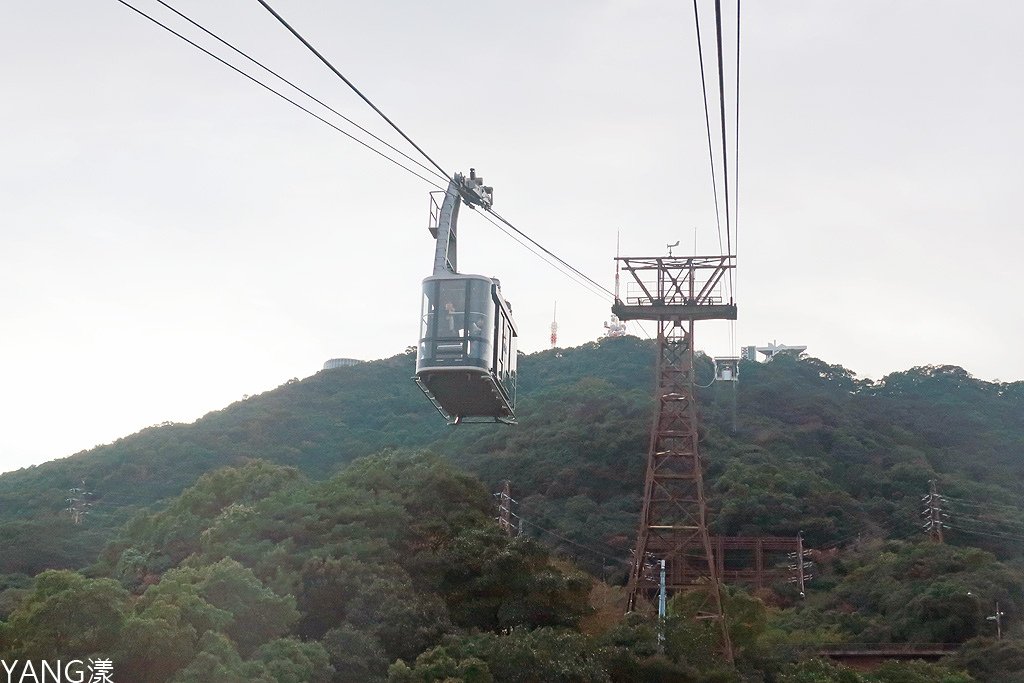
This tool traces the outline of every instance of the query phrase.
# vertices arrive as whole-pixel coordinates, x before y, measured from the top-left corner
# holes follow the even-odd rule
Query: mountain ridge
[[[20,563],[0,558],[0,573],[34,573],[43,568],[85,566],[107,537],[137,511],[177,494],[210,470],[260,459],[295,467],[314,478],[325,478],[356,458],[390,448],[425,448],[443,453],[492,484],[507,477],[542,519],[556,525],[564,520],[556,502],[572,499],[601,518],[596,525],[607,538],[628,536],[635,522],[653,402],[654,343],[628,337],[520,356],[519,425],[448,428],[433,412],[410,380],[414,362],[411,352],[350,367],[323,371],[213,411],[193,423],[156,426],[69,457],[0,475],[0,539],[19,547],[31,539],[39,546],[39,559]],[[871,382],[819,359],[783,357],[769,363],[744,363],[736,399],[739,433],[731,431],[732,384],[723,382],[698,390],[715,528],[719,533],[795,532],[803,528],[816,543],[847,535],[858,525],[883,522],[886,515],[903,514],[902,531],[913,523],[905,501],[914,485],[919,493],[931,476],[951,475],[951,496],[1010,503],[1022,477],[1017,455],[1023,452],[1024,383],[981,382],[956,366],[922,366]],[[75,527],[65,513],[67,490],[83,482],[93,494],[88,522]],[[896,482],[883,486],[890,499],[863,506],[856,499],[879,485],[870,468],[896,471]],[[736,503],[753,482],[765,478],[769,499]],[[793,513],[770,522],[752,508],[778,506]],[[813,494],[801,503],[787,485],[795,477]],[[697,356],[702,385],[711,377],[710,360]]]

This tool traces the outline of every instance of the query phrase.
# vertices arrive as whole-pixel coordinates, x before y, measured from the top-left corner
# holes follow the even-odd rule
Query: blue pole
[[[659,649],[663,649],[665,637],[664,632],[664,622],[666,615],[667,606],[666,585],[666,562],[663,558],[660,562],[660,584],[658,608],[659,624],[658,640],[659,644]]]

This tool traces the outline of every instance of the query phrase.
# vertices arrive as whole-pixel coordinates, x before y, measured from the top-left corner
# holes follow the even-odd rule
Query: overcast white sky
[[[110,0],[9,3],[0,32],[0,472],[62,456],[164,421],[189,421],[239,398],[314,373],[328,357],[381,358],[416,343],[420,281],[431,268],[433,243],[426,229],[428,187]],[[1024,379],[1018,256],[1024,249],[1021,227],[1024,2],[779,0],[744,3],[737,343],[806,343],[810,353],[873,378],[921,364],[958,364],[983,379]],[[691,5],[675,0],[579,0],[459,3],[404,1],[366,3],[278,0],[274,6],[450,172],[475,167],[495,189],[495,209],[610,288],[617,229],[626,255],[656,255],[675,239],[702,252],[718,251]],[[554,271],[469,211],[460,223],[460,270],[498,276],[515,307],[523,351],[546,348],[553,304],[558,301],[561,346],[580,344],[600,336],[609,305]],[[253,0],[174,0],[174,5],[397,145],[385,125]],[[713,354],[729,353],[725,327],[709,322],[698,329],[697,345]],[[213,46],[152,0],[131,0]],[[705,48],[713,39],[712,1],[703,0]],[[727,41],[731,50],[733,4],[728,0]]]

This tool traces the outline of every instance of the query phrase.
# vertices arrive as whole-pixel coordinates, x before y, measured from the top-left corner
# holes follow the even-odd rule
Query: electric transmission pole
[[[1002,617],[1006,613],[1001,611],[998,599],[995,603],[995,613],[986,617],[986,619],[995,623],[997,636],[997,640],[1001,640],[1002,631],[1001,626]]]
[[[925,507],[922,513],[927,519],[923,527],[928,533],[931,540],[940,544],[944,542],[943,533],[943,523],[942,518],[944,515],[941,508],[942,500],[937,491],[935,480],[929,480],[929,494],[924,497],[923,500]]]
[[[724,277],[735,267],[733,256],[616,257],[633,279],[625,301],[617,298],[611,310],[621,320],[656,320],[658,348],[657,373],[657,404],[648,452],[642,511],[633,563],[628,585],[628,610],[632,610],[640,593],[652,598],[656,587],[644,574],[644,559],[650,554],[666,561],[666,591],[703,591],[706,597],[696,617],[716,621],[720,630],[723,656],[731,663],[734,657],[724,614],[719,569],[713,555],[707,527],[706,503],[698,442],[693,339],[695,321],[715,319],[736,320],[737,309],[731,298],[725,304],[721,292]]]
[[[511,506],[513,500],[510,495],[510,480],[504,480],[500,491],[494,494],[498,499],[498,519],[499,526],[507,535],[512,536],[515,532],[515,528],[512,523],[511,518],[512,517]]]
[[[66,500],[68,507],[64,510],[70,513],[73,523],[79,525],[87,514],[92,504],[88,499],[92,497],[92,492],[86,490],[84,480],[82,480],[80,487],[74,487],[68,490],[69,496]]]
[[[803,533],[801,530],[797,536],[797,544],[796,551],[788,554],[789,558],[794,560],[794,564],[788,566],[794,574],[787,582],[796,584],[801,598],[806,597],[806,585],[814,576],[810,573],[814,563],[805,559],[810,556],[810,551],[804,548],[803,541]]]

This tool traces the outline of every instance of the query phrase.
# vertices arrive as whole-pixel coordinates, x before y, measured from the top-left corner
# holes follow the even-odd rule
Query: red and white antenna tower
[[[557,321],[557,300],[554,305],[553,320],[551,324],[551,332],[550,341],[552,349],[556,348],[557,344],[557,332],[558,328]]]

